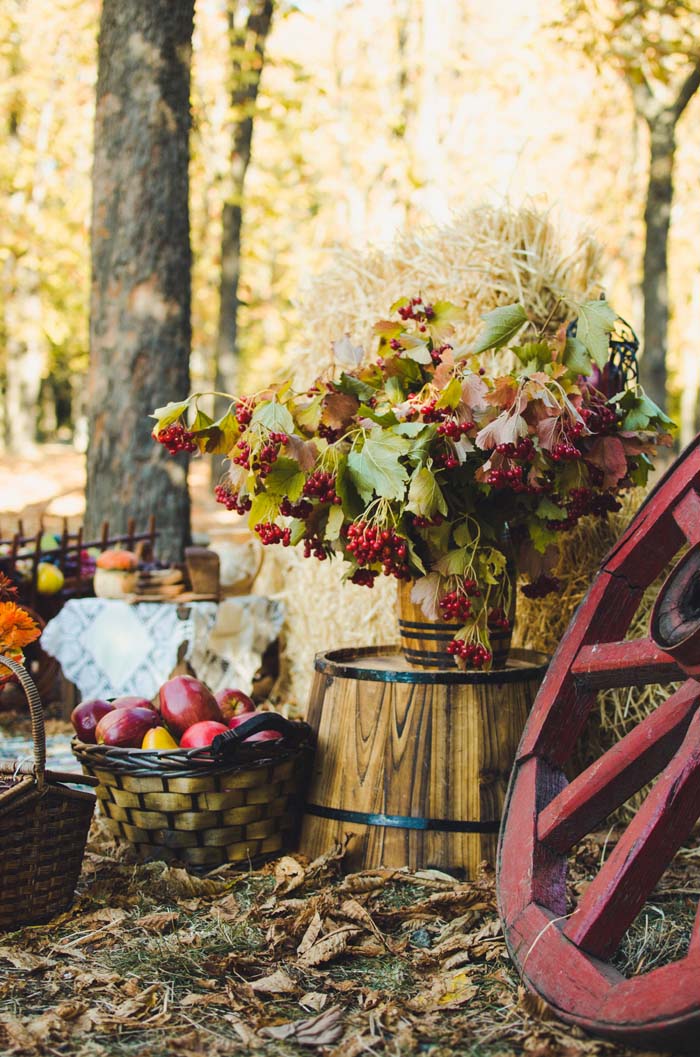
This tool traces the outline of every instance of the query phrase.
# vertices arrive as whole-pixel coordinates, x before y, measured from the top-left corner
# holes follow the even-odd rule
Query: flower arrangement
[[[338,554],[348,563],[347,580],[371,588],[380,573],[412,584],[411,598],[429,618],[455,622],[455,635],[447,650],[461,667],[490,667],[492,634],[511,624],[515,586],[511,553],[520,572],[530,576],[523,589],[533,597],[558,587],[548,570],[555,540],[586,515],[601,517],[618,508],[620,491],[646,482],[656,444],[670,443],[669,420],[637,385],[625,389],[608,368],[609,338],[618,318],[604,299],[571,306],[577,327],[537,328],[518,303],[485,314],[483,331],[471,348],[455,348],[449,341],[461,310],[449,302],[428,303],[417,296],[394,304],[391,319],[377,322],[378,354],[370,357],[346,335],[334,344],[335,366],[302,393],[285,381],[249,397],[233,398],[224,416],[214,422],[199,406],[204,393],[156,410],[153,436],[171,451],[225,453],[231,464],[215,495],[222,504],[244,516],[265,545],[303,546],[305,556],[324,560]]]
[[[28,612],[16,602],[17,588],[4,573],[0,573],[0,654],[5,656],[21,664],[24,660],[23,647],[36,640],[41,634],[40,628]],[[0,664],[0,686],[13,678],[13,674],[7,666]]]

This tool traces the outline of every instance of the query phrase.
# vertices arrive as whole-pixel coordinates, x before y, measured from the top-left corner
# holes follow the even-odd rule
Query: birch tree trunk
[[[105,518],[114,530],[122,529],[131,515],[141,527],[152,512],[157,518],[159,557],[179,560],[191,534],[186,456],[172,457],[150,437],[153,421],[148,416],[154,408],[189,392],[191,258],[189,238],[188,188],[190,60],[195,0],[104,0],[99,35],[91,245],[92,275],[88,395],[87,530],[94,533]]]

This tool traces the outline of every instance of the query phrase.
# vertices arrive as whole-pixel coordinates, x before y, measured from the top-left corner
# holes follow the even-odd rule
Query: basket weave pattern
[[[70,906],[80,872],[95,801],[95,795],[65,787],[61,781],[87,784],[80,775],[60,775],[45,769],[45,734],[40,698],[34,684],[23,667],[4,656],[0,661],[12,670],[25,693],[30,707],[34,745],[34,764],[0,768],[0,929],[16,929],[23,926],[43,923]]]
[[[237,763],[223,764],[201,756],[201,750],[143,751],[84,744],[74,740],[73,749],[85,772],[99,780],[96,791],[108,829],[119,840],[132,845],[140,857],[177,859],[190,866],[210,868],[228,862],[257,865],[292,846],[300,824],[305,782],[310,771],[311,746],[310,729],[303,723],[293,723],[299,744],[285,747],[283,742],[241,746]]]

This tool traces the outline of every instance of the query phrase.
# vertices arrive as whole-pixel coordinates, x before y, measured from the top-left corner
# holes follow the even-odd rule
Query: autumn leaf
[[[617,319],[617,315],[605,300],[595,300],[578,305],[578,317],[576,321],[576,338],[585,348],[594,362],[602,369],[608,360],[609,352],[609,337]]]
[[[481,429],[475,438],[475,444],[483,450],[490,450],[501,444],[510,443],[516,443],[522,437],[527,436],[528,432],[527,421],[519,414],[514,414],[504,411],[498,417]]]
[[[319,453],[316,444],[312,441],[306,441],[294,434],[289,434],[285,447],[290,457],[294,459],[302,470],[307,472],[312,470],[318,458]]]
[[[301,1046],[316,1047],[322,1047],[330,1045],[338,1041],[343,1032],[343,1010],[338,1006],[334,1006],[313,1017],[261,1029],[261,1034],[277,1040],[290,1040]]]
[[[518,304],[501,306],[483,315],[482,318],[486,325],[478,338],[472,351],[475,355],[491,349],[504,347],[515,337],[527,320],[527,315],[522,305]]]
[[[352,926],[343,926],[318,938],[299,958],[297,964],[302,968],[312,968],[332,960],[337,957],[345,951],[351,939],[360,934],[361,930]]]
[[[325,424],[333,429],[343,430],[350,424],[360,405],[358,398],[354,395],[338,392],[330,392],[323,399],[321,419]]]
[[[602,488],[614,488],[627,472],[627,464],[624,447],[620,438],[612,436],[600,436],[595,439],[587,456],[588,461],[602,470],[604,475]]]
[[[284,970],[281,968],[274,971],[272,974],[250,982],[250,986],[254,992],[271,995],[282,994],[292,994],[298,992],[298,986]]]
[[[360,364],[364,356],[364,350],[362,346],[353,344],[350,338],[350,335],[346,333],[342,338],[331,343],[334,358],[338,362],[346,366],[356,367]]]

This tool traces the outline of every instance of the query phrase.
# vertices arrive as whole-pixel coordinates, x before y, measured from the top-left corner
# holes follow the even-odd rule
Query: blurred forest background
[[[241,392],[259,387],[303,352],[306,328],[298,300],[308,278],[330,266],[338,249],[388,245],[397,231],[447,219],[479,202],[532,201],[590,229],[605,247],[606,291],[610,302],[640,332],[651,127],[639,86],[653,83],[661,111],[676,99],[672,75],[698,66],[696,15],[689,4],[590,4],[551,0],[381,0],[312,0],[250,4],[235,0],[197,0],[192,54],[190,204],[193,263],[191,373],[194,387],[210,388],[232,354]],[[90,284],[89,236],[99,5],[98,0],[0,0],[0,439],[6,451],[21,451],[37,442],[56,439],[85,448]],[[677,123],[669,251],[669,407],[688,440],[697,429],[700,376],[700,195],[700,96],[692,83]],[[241,220],[236,340],[219,309],[222,274],[222,221],[229,217],[223,252],[237,253],[237,217]],[[632,48],[600,13],[606,8],[659,10],[659,18],[636,27]]]

